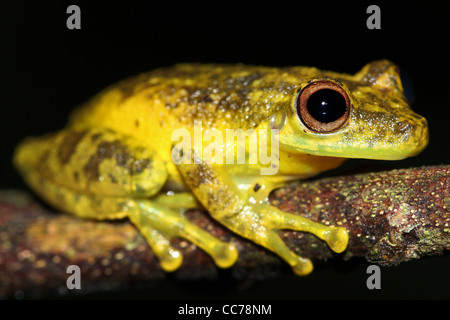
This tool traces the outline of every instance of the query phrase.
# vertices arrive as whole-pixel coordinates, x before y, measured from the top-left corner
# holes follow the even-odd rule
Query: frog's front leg
[[[263,246],[276,253],[288,263],[297,275],[306,275],[312,271],[313,265],[309,259],[300,257],[290,250],[278,235],[278,230],[287,229],[308,232],[325,241],[333,251],[340,253],[346,249],[348,242],[348,234],[345,228],[339,227],[330,227],[310,220],[304,217],[284,212],[267,203],[262,202],[249,201],[248,194],[238,189],[223,167],[212,165],[197,159],[189,164],[181,162],[178,166],[180,172],[193,192],[213,217],[234,232]]]

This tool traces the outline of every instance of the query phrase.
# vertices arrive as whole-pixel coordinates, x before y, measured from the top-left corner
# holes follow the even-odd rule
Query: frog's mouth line
[[[426,148],[428,141],[428,131],[426,127],[414,136],[412,136],[406,141],[399,140],[397,143],[377,142],[361,143],[357,145],[354,143],[346,143],[341,141],[335,145],[323,144],[320,141],[316,143],[310,143],[307,145],[299,143],[292,143],[292,138],[287,141],[280,142],[280,148],[290,152],[308,154],[318,156],[345,158],[367,159],[380,160],[400,160],[417,155]]]

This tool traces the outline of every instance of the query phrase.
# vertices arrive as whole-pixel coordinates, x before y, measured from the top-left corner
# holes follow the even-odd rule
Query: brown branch
[[[325,261],[337,256],[341,258],[364,257],[369,261],[383,265],[391,265],[428,255],[438,255],[450,246],[450,166],[437,166],[327,178],[300,183],[274,191],[270,201],[284,211],[303,214],[310,219],[328,224],[345,226],[349,232],[350,240],[347,250],[342,254],[336,255],[321,241],[312,235],[290,231],[281,232],[282,236],[292,249],[316,262]],[[81,268],[83,293],[119,287],[123,284],[160,280],[169,276],[158,267],[158,262],[143,238],[127,220],[113,222],[84,220],[65,214],[58,214],[41,206],[33,197],[22,191],[6,190],[0,192],[0,296],[7,296],[23,292],[38,295],[43,292],[66,293],[67,266],[75,264]],[[184,254],[183,266],[171,276],[180,279],[214,279],[225,276],[240,282],[253,276],[266,277],[276,272],[289,269],[281,260],[271,253],[233,234],[212,220],[206,212],[190,211],[185,214],[197,224],[223,240],[234,242],[240,253],[238,262],[230,270],[220,271],[203,251],[180,238],[176,244]]]

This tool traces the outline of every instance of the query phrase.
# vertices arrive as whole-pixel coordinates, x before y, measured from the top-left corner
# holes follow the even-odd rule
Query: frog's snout
[[[376,125],[374,125],[373,118],[366,118],[362,127],[364,129],[355,132],[361,133],[355,140],[362,142],[361,144],[351,144],[353,149],[353,157],[358,158],[362,158],[386,160],[399,160],[416,155],[422,151],[427,146],[429,138],[429,132],[427,122],[425,118],[417,114],[412,112],[403,114],[398,117],[392,114],[378,114]],[[353,140],[356,137],[352,136]]]
[[[427,145],[429,140],[429,132],[427,122],[425,118],[416,114],[412,114],[406,117],[403,117],[392,123],[391,129],[385,132],[386,136],[386,141],[389,141],[390,149],[389,153],[391,156],[386,157],[394,160],[414,156],[421,152]]]

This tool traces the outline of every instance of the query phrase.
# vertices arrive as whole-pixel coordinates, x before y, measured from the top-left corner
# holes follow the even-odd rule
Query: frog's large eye
[[[301,120],[307,127],[313,131],[323,133],[327,133],[335,131],[342,127],[346,122],[350,113],[350,100],[345,90],[335,82],[323,80],[319,80],[307,85],[299,94],[296,102],[297,111]]]

